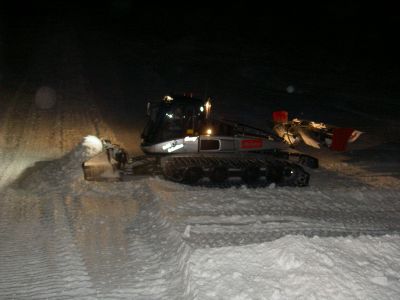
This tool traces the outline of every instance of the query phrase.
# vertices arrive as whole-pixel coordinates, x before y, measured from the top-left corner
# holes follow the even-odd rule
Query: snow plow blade
[[[117,168],[117,161],[113,159],[110,152],[112,150],[108,149],[103,151],[92,158],[86,161],[82,164],[84,176],[84,179],[88,181],[120,181],[122,180],[120,171]]]

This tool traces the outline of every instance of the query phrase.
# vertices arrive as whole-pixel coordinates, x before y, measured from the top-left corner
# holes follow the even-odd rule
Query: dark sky
[[[29,45],[29,31],[45,33],[52,30],[57,26],[70,27],[76,30],[96,30],[106,34],[146,41],[155,40],[171,43],[177,40],[189,37],[195,38],[205,43],[226,42],[228,48],[238,44],[252,45],[256,48],[287,55],[289,59],[311,62],[315,56],[321,61],[325,60],[334,64],[339,60],[358,68],[368,65],[395,73],[399,66],[398,57],[399,50],[397,39],[400,22],[395,8],[388,5],[367,4],[366,2],[337,1],[308,4],[279,1],[257,4],[241,1],[224,5],[206,1],[197,2],[189,1],[184,4],[180,1],[164,3],[153,2],[147,6],[137,1],[123,0],[96,1],[91,2],[55,1],[51,5],[45,1],[21,1],[2,2],[1,6],[0,41],[3,45],[0,54],[4,56],[19,51],[18,47]]]
[[[123,0],[116,0],[92,2],[55,1],[51,4],[46,1],[11,1],[9,5],[2,1],[2,19],[6,20],[5,26],[37,26],[41,24],[54,22],[61,19],[68,24],[72,24],[77,22],[83,26],[108,27],[119,25],[125,29],[150,34],[159,34],[172,37],[181,35],[220,32],[230,35],[236,34],[246,38],[253,38],[279,35],[285,33],[295,33],[290,38],[301,39],[306,36],[324,39],[328,35],[337,40],[350,35],[355,35],[360,38],[374,38],[378,35],[384,35],[397,32],[395,28],[399,23],[394,7],[362,3],[346,2],[315,3],[306,5],[301,3],[294,4],[289,1],[279,1],[280,5],[270,1],[262,4],[252,4],[242,1],[224,5],[218,5],[212,2],[188,2],[183,4],[178,1],[174,3],[154,3],[146,5],[137,1]]]

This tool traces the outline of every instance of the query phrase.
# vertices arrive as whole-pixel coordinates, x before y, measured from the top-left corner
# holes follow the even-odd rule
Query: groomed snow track
[[[185,299],[192,298],[192,292],[189,287],[187,264],[190,256],[191,250],[189,246],[185,244],[180,235],[162,215],[156,195],[148,194],[148,197],[142,198],[139,202],[139,214],[127,229],[127,233],[130,237],[130,243],[128,249],[131,257],[128,263],[124,267],[129,275],[125,278],[121,278],[120,270],[115,276],[123,280],[118,283],[119,288],[110,293],[106,293],[100,298],[109,299]]]
[[[326,237],[371,235],[376,236],[400,233],[400,208],[397,202],[398,192],[391,190],[379,190],[366,188],[359,190],[340,189],[323,191],[319,190],[305,190],[289,188],[279,189],[275,188],[251,189],[246,187],[214,190],[212,198],[208,197],[209,189],[200,187],[190,191],[190,197],[186,197],[189,188],[174,186],[166,182],[154,181],[153,185],[161,195],[166,210],[173,216],[170,220],[179,220],[176,225],[183,234],[185,241],[196,248],[241,245],[271,241],[287,235],[298,235]]]
[[[0,298],[15,299],[196,299],[197,287],[191,280],[188,264],[192,251],[198,248],[251,244],[275,240],[286,235],[327,236],[345,236],[398,234],[400,230],[400,216],[396,191],[367,189],[354,191],[336,190],[337,203],[331,203],[331,191],[289,188],[250,189],[246,188],[214,189],[211,198],[209,188],[183,186],[155,178],[123,183],[88,183],[79,179],[56,188],[50,180],[47,195],[42,194],[43,187],[21,186],[22,190],[7,190],[1,194],[3,201],[0,225],[0,260],[2,264],[0,271]],[[50,169],[40,172],[41,180],[54,173],[58,167],[55,163]],[[76,170],[69,170],[68,179],[79,175],[80,169],[78,165]]]
[[[193,291],[190,287],[187,265],[190,255],[191,249],[163,215],[157,196],[141,185],[128,187],[132,192],[130,201],[115,192],[108,195],[106,186],[92,189],[84,193],[66,197],[58,191],[49,192],[45,197],[35,193],[15,192],[10,190],[1,195],[5,201],[1,215],[0,230],[0,259],[2,267],[0,271],[0,299],[174,299],[193,299]],[[14,203],[16,194],[23,203]],[[104,192],[105,197],[98,196],[98,192]],[[122,190],[127,191],[126,185]]]
[[[288,235],[300,235],[310,237],[357,237],[363,235],[376,236],[380,236],[388,234],[400,234],[400,228],[391,228],[380,224],[376,227],[370,223],[358,224],[351,224],[333,223],[321,221],[305,220],[288,217],[290,218],[273,218],[267,221],[261,221],[257,220],[252,223],[214,223],[206,224],[190,223],[190,236],[185,240],[190,244],[200,248],[209,247],[218,247],[242,245],[267,242],[275,240]]]

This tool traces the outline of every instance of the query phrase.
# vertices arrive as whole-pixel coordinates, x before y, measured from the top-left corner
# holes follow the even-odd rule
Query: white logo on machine
[[[170,153],[175,151],[184,147],[184,145],[182,144],[178,144],[178,143],[175,139],[174,141],[166,143],[166,144],[162,146],[162,148],[164,151],[168,151]]]

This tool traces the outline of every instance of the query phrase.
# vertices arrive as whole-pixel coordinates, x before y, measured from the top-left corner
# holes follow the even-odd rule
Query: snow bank
[[[62,186],[70,185],[84,181],[83,176],[82,163],[102,151],[102,143],[100,139],[94,136],[86,136],[74,149],[62,157],[53,161],[43,162],[38,162],[32,167],[27,169],[14,184],[14,186],[35,191],[44,191],[49,189],[58,188]]]
[[[75,147],[71,152],[55,162],[61,167],[52,171],[60,177],[61,181],[71,184],[78,180],[79,181],[84,181],[83,176],[82,163],[87,160],[100,153],[103,148],[101,140],[95,136],[90,135],[83,138],[82,142]]]
[[[255,245],[196,250],[190,260],[190,268],[192,284],[196,287],[198,299],[346,299],[400,299],[400,237],[396,236],[349,238],[308,238],[301,236],[287,236],[276,241]]]

